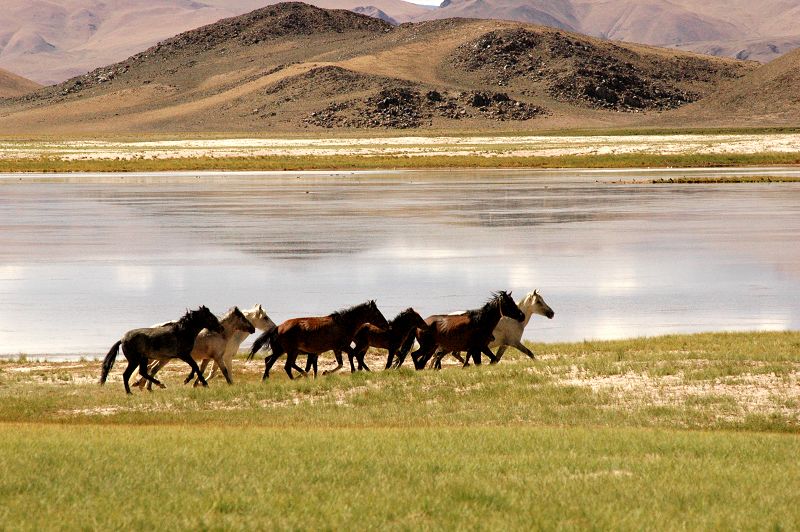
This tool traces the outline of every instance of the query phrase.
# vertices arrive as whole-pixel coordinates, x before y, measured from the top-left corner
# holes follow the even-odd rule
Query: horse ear
[[[538,294],[538,289],[535,289],[533,293],[534,296],[537,296]]]

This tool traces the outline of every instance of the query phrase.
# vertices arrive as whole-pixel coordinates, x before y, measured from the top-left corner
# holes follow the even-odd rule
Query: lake
[[[615,338],[715,330],[779,330],[800,328],[800,183],[664,185],[610,183],[658,177],[739,175],[800,175],[800,168],[733,170],[542,170],[256,173],[216,173],[0,175],[0,355],[93,356],[104,354],[126,330],[178,318],[187,308],[205,304],[220,315],[233,304],[246,308],[260,302],[276,323],[291,317],[324,314],[374,297],[388,319],[409,305],[425,315],[479,307],[494,290],[511,289],[516,300],[537,287],[557,314],[553,320],[535,316],[525,333],[528,339],[547,342]]]

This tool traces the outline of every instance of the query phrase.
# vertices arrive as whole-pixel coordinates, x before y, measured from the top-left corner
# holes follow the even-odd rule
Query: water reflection
[[[686,186],[609,185],[595,181],[616,179],[609,173],[518,172],[254,175],[140,177],[94,176],[15,181],[0,180],[0,352],[102,354],[124,330],[178,317],[186,307],[207,304],[221,314],[228,306],[262,303],[276,322],[297,315],[320,314],[373,297],[388,316],[412,304],[422,315],[476,307],[494,290],[508,288],[517,296],[539,287],[558,315],[554,321],[535,319],[527,337],[547,341],[622,337],[705,330],[784,329],[800,326],[800,251],[794,240],[800,232],[800,186],[793,184]]]

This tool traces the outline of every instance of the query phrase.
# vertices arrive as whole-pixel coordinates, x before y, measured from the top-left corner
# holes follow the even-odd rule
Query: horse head
[[[544,316],[551,320],[554,316],[554,312],[549,306],[538,292],[538,290],[535,290],[526,296],[526,309],[528,309],[531,315],[536,314]]]
[[[235,330],[246,332],[249,334],[253,334],[255,331],[255,327],[250,321],[241,311],[238,307],[233,307],[230,312],[232,317],[234,320],[233,326]]]
[[[257,304],[251,309],[242,312],[252,324],[258,329],[264,331],[273,329],[276,325],[269,317],[263,309],[261,305]]]
[[[398,314],[392,321],[392,327],[398,326],[403,329],[407,328],[421,329],[426,330],[428,326],[425,321],[413,308],[409,307]]]
[[[366,322],[370,323],[378,327],[383,328],[389,328],[389,323],[378,308],[376,304],[375,300],[371,300],[366,304],[367,310],[367,318]]]
[[[195,311],[190,311],[187,315],[191,317],[192,321],[201,327],[220,334],[224,333],[224,329],[215,315],[205,306],[201,306]]]
[[[519,308],[512,298],[510,292],[501,291],[495,294],[495,299],[497,302],[500,310],[501,316],[512,318],[519,322],[523,322],[525,319],[525,315]]]

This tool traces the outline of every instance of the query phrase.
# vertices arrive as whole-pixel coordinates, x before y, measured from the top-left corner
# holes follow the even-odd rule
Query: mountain
[[[424,14],[414,20],[440,19],[454,17],[513,20],[546,25],[608,39],[675,47],[686,50],[762,61],[766,62],[800,45],[800,29],[796,22],[800,17],[800,0],[707,0],[701,3],[694,0],[446,0],[439,9]]]
[[[98,67],[118,61],[179,32],[202,26],[224,18],[242,14],[275,2],[268,0],[115,0],[111,2],[104,0],[3,0],[0,21],[0,66],[44,84],[56,83]],[[313,0],[321,7],[334,7],[360,10],[402,23],[427,12],[428,8],[398,0]]]
[[[773,125],[782,124],[796,126],[800,123],[800,48],[783,56],[759,68],[712,93],[699,104],[690,105],[676,114],[675,120],[679,121],[686,117],[700,117],[709,124],[718,125]]]
[[[15,100],[0,103],[0,130],[31,133],[46,132],[54,134],[148,132],[281,132],[343,128],[427,128],[437,130],[490,129],[530,129],[550,127],[629,125],[691,103],[752,71],[756,63],[708,57],[639,45],[608,42],[546,27],[512,22],[459,19],[438,20],[395,26],[379,19],[340,10],[325,10],[299,3],[278,4],[179,34],[125,60]]]
[[[38,83],[32,81],[14,74],[0,68],[0,98],[17,97],[31,92],[41,87]]]

